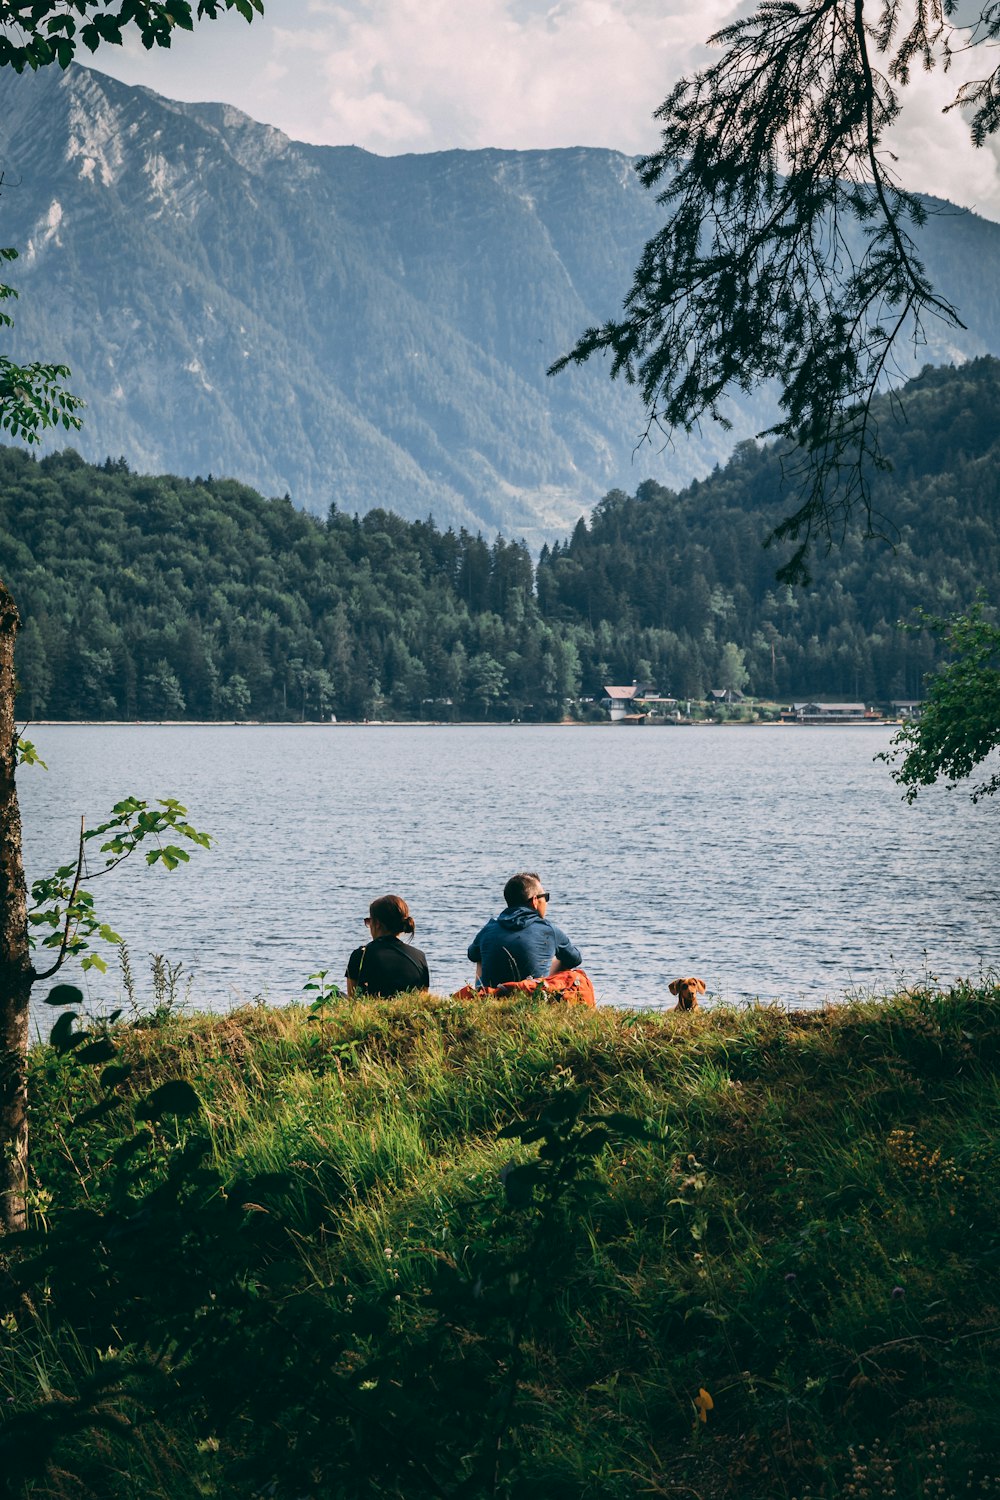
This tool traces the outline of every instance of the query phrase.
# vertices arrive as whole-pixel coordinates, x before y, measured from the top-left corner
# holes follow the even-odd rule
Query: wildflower
[[[905,1298],[905,1289],[901,1286],[897,1285],[892,1288],[891,1295],[892,1300],[899,1301]]]
[[[784,1279],[786,1283],[791,1284],[797,1282],[797,1274],[794,1272],[790,1272],[785,1275]]]
[[[707,1423],[707,1413],[714,1408],[714,1400],[705,1388],[700,1388],[698,1395],[694,1400],[694,1404],[697,1410],[699,1420],[703,1423]]]

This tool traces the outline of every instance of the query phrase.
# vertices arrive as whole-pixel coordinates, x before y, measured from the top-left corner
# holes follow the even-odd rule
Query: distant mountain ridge
[[[89,409],[76,447],[91,461],[122,453],[136,469],[231,476],[318,512],[388,506],[402,515],[544,540],[562,532],[612,485],[630,488],[646,475],[675,486],[704,473],[768,420],[763,397],[736,406],[732,433],[714,427],[661,452],[654,443],[632,456],[645,422],[636,394],[597,365],[548,380],[544,371],[585,326],[616,313],[640,251],[662,215],[623,155],[604,150],[464,151],[381,159],[358,149],[305,146],[223,104],[182,105],[83,68],[22,77],[0,70],[0,158],[4,171],[0,239],[22,251],[8,278],[20,291],[11,354],[66,362]],[[928,270],[970,325],[921,350],[921,363],[1000,351],[1000,227],[965,214],[932,217],[921,239]]]

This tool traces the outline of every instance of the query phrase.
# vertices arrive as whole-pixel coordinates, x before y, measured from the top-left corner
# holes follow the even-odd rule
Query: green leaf
[[[627,1139],[659,1143],[667,1141],[666,1136],[650,1127],[638,1118],[625,1113],[612,1112],[602,1116],[588,1117],[588,1122],[599,1123],[617,1136]]]
[[[227,1198],[237,1206],[265,1198],[286,1193],[295,1182],[292,1174],[285,1172],[266,1172],[247,1178],[237,1178],[227,1190]]]
[[[147,804],[134,796],[130,796],[113,805],[112,811],[118,815],[127,816],[145,808]],[[109,822],[106,827],[112,826]]]
[[[536,1121],[517,1121],[498,1132],[498,1139],[505,1139],[512,1138],[519,1139],[526,1144],[531,1144],[546,1137],[547,1133],[547,1126]]]
[[[576,1119],[588,1100],[589,1090],[567,1090],[558,1093],[547,1100],[541,1116],[545,1121],[553,1123],[564,1123]]]
[[[58,1052],[62,1054],[69,1052],[85,1040],[87,1032],[73,1032],[74,1023],[78,1020],[77,1012],[64,1012],[57,1020],[51,1031],[49,1041],[51,1046]]]
[[[132,1074],[134,1068],[128,1063],[120,1063],[105,1068],[100,1077],[101,1086],[106,1089],[115,1088]]]
[[[609,1144],[610,1137],[607,1131],[601,1126],[588,1131],[575,1142],[575,1150],[584,1155],[596,1156]]]
[[[61,917],[58,908],[42,912],[34,911],[28,914],[28,922],[33,925],[39,925],[46,924],[54,927],[61,926]]]
[[[507,1201],[512,1207],[519,1208],[530,1207],[534,1198],[534,1189],[543,1183],[544,1177],[541,1169],[535,1162],[504,1169],[501,1175]]]
[[[191,13],[191,7],[187,0],[164,0],[164,10],[173,25],[186,30],[193,30],[193,19]]]
[[[145,1099],[136,1110],[136,1118],[145,1120],[156,1121],[167,1115],[185,1116],[198,1112],[201,1107],[201,1102],[197,1093],[191,1084],[181,1079],[174,1079],[162,1084]]]
[[[50,1006],[83,1005],[84,1001],[84,995],[80,989],[71,985],[62,983],[55,986],[44,999],[43,1003]]]
[[[94,16],[94,23],[102,39],[114,45],[120,45],[122,41],[122,34],[119,24],[114,16],[99,13]]]
[[[93,1106],[75,1115],[72,1120],[72,1124],[76,1126],[98,1120],[120,1106],[122,1101],[116,1097],[106,1097]]]
[[[95,1065],[111,1061],[118,1055],[118,1048],[107,1038],[99,1038],[99,1039],[79,1049],[76,1054],[77,1061],[89,1065]]]
[[[113,1160],[118,1164],[125,1162],[140,1150],[148,1146],[154,1139],[148,1130],[143,1129],[117,1147],[113,1155]]]
[[[147,864],[151,866],[161,860],[169,871],[175,869],[180,862],[189,862],[190,856],[186,851],[177,846],[168,845],[161,848],[148,851],[146,855]]]
[[[24,739],[18,739],[16,747],[17,757],[17,762],[23,765],[32,766],[36,765],[47,771],[47,765],[40,757],[33,743]]]

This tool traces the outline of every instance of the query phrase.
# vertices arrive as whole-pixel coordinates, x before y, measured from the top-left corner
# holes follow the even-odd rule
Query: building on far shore
[[[611,722],[640,722],[646,718],[660,714],[676,707],[676,699],[660,695],[655,688],[643,686],[634,680],[631,686],[604,685],[604,695],[599,704],[608,710]]]
[[[605,695],[601,700],[601,706],[607,709],[612,722],[620,722],[634,713],[634,702],[638,689],[637,684],[633,683],[630,687],[605,685],[603,690]]]
[[[795,703],[780,713],[780,721],[784,723],[817,724],[866,724],[884,722],[883,715],[877,710],[869,707],[863,703],[842,703],[803,702]]]

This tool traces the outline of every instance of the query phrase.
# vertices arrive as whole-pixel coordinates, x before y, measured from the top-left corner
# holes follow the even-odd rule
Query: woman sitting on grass
[[[348,996],[363,995],[385,999],[410,990],[425,990],[429,988],[429,972],[424,952],[410,944],[400,941],[400,933],[414,935],[415,925],[406,901],[394,894],[387,894],[371,902],[368,916],[364,920],[370,931],[370,941],[351,953],[346,972]]]

